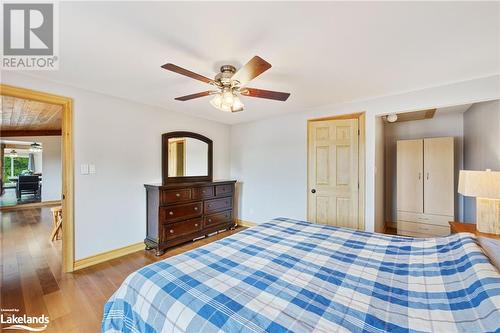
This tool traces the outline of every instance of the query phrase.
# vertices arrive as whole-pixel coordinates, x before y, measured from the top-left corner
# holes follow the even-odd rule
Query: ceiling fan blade
[[[282,101],[286,101],[290,95],[290,93],[279,92],[252,88],[245,88],[241,90],[241,94],[244,96],[248,96],[252,97],[263,98]]]
[[[210,95],[213,92],[211,91],[204,91],[206,92],[202,92],[189,95],[178,97],[174,99],[180,101],[185,101],[189,100],[206,96]]]
[[[201,75],[188,70],[173,64],[169,63],[166,64],[161,66],[163,68],[170,71],[189,77],[206,83],[211,83],[213,80]]]
[[[272,67],[270,63],[267,62],[263,59],[258,56],[255,56],[235,73],[231,78],[240,82],[240,86],[243,86],[251,80],[255,78]]]

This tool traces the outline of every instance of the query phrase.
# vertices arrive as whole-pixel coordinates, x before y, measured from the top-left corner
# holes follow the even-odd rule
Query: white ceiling
[[[55,72],[31,72],[32,75],[103,93],[231,124],[259,119],[329,104],[413,90],[500,73],[499,34],[500,3],[434,2],[349,2],[288,2],[265,3],[221,2],[172,3],[160,2],[65,2],[60,4],[60,70]],[[274,66],[252,82],[251,87],[289,92],[292,96],[285,102],[243,97],[247,109],[242,113],[228,114],[212,108],[207,97],[185,102],[174,101],[175,97],[207,90],[206,84],[160,69],[161,65],[170,62],[212,78],[224,63],[241,66],[254,55],[260,55]]]

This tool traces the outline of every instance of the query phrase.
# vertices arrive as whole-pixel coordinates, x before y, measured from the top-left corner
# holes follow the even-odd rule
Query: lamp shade
[[[476,197],[490,199],[500,199],[500,172],[494,171],[479,171],[461,170],[459,176],[459,181],[458,192],[465,196]]]

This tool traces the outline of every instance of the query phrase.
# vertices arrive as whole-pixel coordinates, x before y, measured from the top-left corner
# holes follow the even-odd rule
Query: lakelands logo
[[[2,309],[2,313],[0,315],[0,324],[3,330],[24,330],[34,332],[39,332],[44,331],[47,329],[49,322],[49,317],[45,315],[37,316],[18,315],[19,309]],[[8,314],[4,313],[7,312]]]
[[[3,55],[1,63],[1,69],[6,70],[53,70],[58,69],[58,11],[57,3],[2,3],[3,31]]]

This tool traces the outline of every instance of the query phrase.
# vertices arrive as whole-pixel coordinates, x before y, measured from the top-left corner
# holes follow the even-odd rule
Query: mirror
[[[200,134],[188,132],[172,132],[163,134],[163,145],[162,149],[163,165],[163,183],[178,182],[201,181],[212,181],[212,141]]]
[[[181,137],[179,138],[168,138],[168,145],[169,163],[168,168],[168,177],[200,176],[208,176],[208,144],[200,140],[187,137]]]

